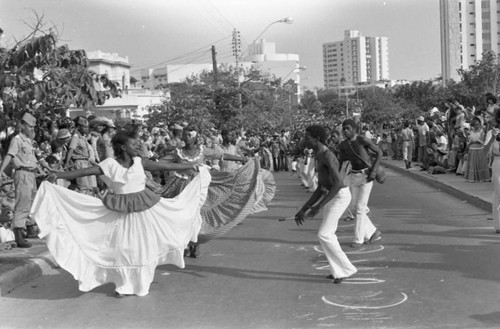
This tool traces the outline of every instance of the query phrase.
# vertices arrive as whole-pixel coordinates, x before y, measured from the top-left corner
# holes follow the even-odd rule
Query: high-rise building
[[[483,52],[491,50],[497,54],[500,50],[500,45],[499,41],[500,31],[498,25],[500,22],[500,3],[496,0],[440,0],[441,51],[442,74],[443,82],[450,80],[459,80],[458,69],[466,69],[477,61],[481,60]]]
[[[325,89],[335,88],[345,85],[355,85],[361,83],[373,83],[384,80],[389,80],[389,70],[388,37],[363,37],[359,31],[351,30],[346,30],[342,41],[331,42],[323,44],[323,65],[324,85]]]

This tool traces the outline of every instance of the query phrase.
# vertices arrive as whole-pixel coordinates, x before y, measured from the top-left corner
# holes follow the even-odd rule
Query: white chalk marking
[[[338,314],[336,315],[328,316],[326,317],[318,318],[318,321],[321,321],[329,319],[335,318],[339,315]]]
[[[392,307],[399,305],[405,302],[408,298],[408,297],[405,293],[401,293],[403,296],[402,300],[399,301],[392,304],[377,306],[357,306],[345,305],[337,303],[332,302],[329,300],[324,296],[322,296],[322,300],[327,304],[340,307],[351,309],[380,309]]]
[[[385,282],[385,280],[373,278],[361,278],[355,277],[357,278],[348,278],[344,279],[342,283],[353,284],[370,284],[381,283]]]
[[[360,249],[352,251],[348,251],[344,253],[348,254],[361,254],[372,253],[381,251],[385,249],[384,246],[380,245],[379,245],[374,249],[370,250],[365,247],[361,247]]]

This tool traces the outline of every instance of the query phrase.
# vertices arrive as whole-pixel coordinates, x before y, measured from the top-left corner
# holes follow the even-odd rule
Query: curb
[[[16,288],[48,272],[54,268],[58,268],[58,265],[48,251],[23,262],[26,263],[0,275],[0,297],[10,293]]]
[[[441,190],[461,200],[464,200],[473,205],[484,210],[491,212],[492,208],[492,205],[491,201],[486,200],[462,191],[453,186],[438,180],[434,178],[419,174],[411,171],[382,161],[380,164],[385,167],[389,169],[399,173],[413,178],[426,184],[430,186]]]

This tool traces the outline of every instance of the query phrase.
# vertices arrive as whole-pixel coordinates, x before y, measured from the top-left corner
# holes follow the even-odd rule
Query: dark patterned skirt
[[[198,243],[203,243],[223,235],[232,229],[250,214],[265,210],[267,210],[266,205],[273,199],[275,192],[275,181],[271,172],[261,169],[258,159],[251,159],[235,172],[222,172],[214,170],[210,172],[212,177],[208,190],[207,198],[201,209],[202,223],[201,229],[198,239]],[[172,198],[179,194],[188,184],[194,176],[189,173],[185,175],[168,176],[164,185],[154,184],[147,185],[164,198]]]

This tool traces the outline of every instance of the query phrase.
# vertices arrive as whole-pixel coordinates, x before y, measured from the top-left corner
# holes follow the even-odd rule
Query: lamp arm
[[[283,20],[279,20],[274,22],[273,22],[268,25],[255,39],[252,43],[255,44],[256,41],[270,28],[273,24],[281,22]]]

